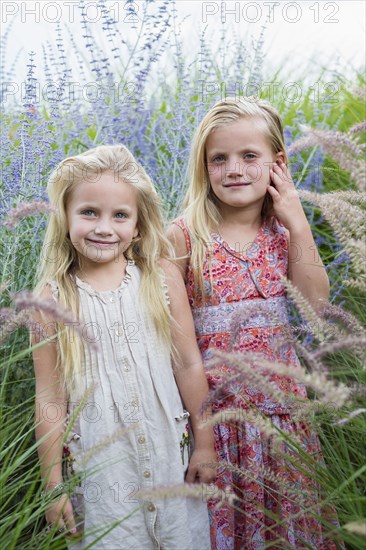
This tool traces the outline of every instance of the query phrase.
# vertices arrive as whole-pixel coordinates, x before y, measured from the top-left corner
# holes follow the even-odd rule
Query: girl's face
[[[284,159],[284,153],[273,154],[268,138],[261,128],[262,120],[257,118],[243,118],[213,130],[206,141],[206,150],[207,167],[212,191],[222,204],[230,207],[239,208],[255,206],[261,211],[263,202],[270,180],[269,170],[275,161]]]
[[[138,235],[137,222],[138,217],[137,200],[137,190],[128,183],[120,180],[111,172],[106,172],[91,179],[87,179],[78,184],[73,191],[67,205],[66,211],[69,235],[71,241],[78,253],[83,269],[95,263],[101,263],[106,264],[120,260],[133,238]]]

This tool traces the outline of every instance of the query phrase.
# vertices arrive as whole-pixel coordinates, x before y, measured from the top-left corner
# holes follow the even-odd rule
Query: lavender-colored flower
[[[80,337],[84,339],[83,332],[84,326],[73,314],[73,313],[65,309],[55,302],[51,300],[46,300],[28,291],[24,291],[17,294],[11,294],[16,307],[17,308],[23,310],[34,310],[39,311],[45,314],[55,321],[72,327]],[[88,338],[88,342],[94,349],[99,350],[97,342],[91,341]],[[40,331],[41,327],[37,326],[33,326],[33,330]],[[42,330],[40,334],[44,334]]]
[[[365,257],[366,253],[364,239],[364,209],[357,204],[362,204],[365,194],[359,193],[358,202],[353,194],[350,201],[346,201],[348,195],[335,193],[313,193],[302,191],[299,196],[320,207],[326,219],[334,230],[350,261],[353,270],[345,284],[361,289],[362,291],[366,290],[366,268]]]
[[[366,88],[364,87],[354,87],[352,91],[354,94],[363,99],[366,100]]]
[[[359,351],[364,352],[366,344],[366,335],[362,336],[352,336],[344,337],[342,340],[329,342],[330,343],[320,345],[312,354],[312,360],[316,360],[322,356],[342,350],[348,349],[354,352]]]
[[[322,317],[337,321],[341,323],[343,329],[344,329],[351,335],[362,335],[365,330],[361,322],[355,315],[343,308],[339,306],[334,304],[326,303],[323,308],[321,313]],[[339,338],[342,335],[338,334]]]
[[[305,128],[306,136],[293,143],[289,149],[289,154],[292,155],[298,152],[313,146],[320,146],[346,171],[350,173],[351,177],[357,184],[360,190],[365,189],[365,170],[366,164],[364,160],[364,148],[349,135],[342,132],[334,131],[326,131],[313,128]]]
[[[349,129],[349,133],[352,134],[361,132],[366,131],[366,121],[364,121],[359,123],[358,123],[353,126]]]
[[[28,311],[23,311],[17,312],[12,308],[0,308],[0,344],[2,344],[13,332],[22,327],[26,327],[31,328],[32,325]]]
[[[23,219],[31,215],[42,213],[48,213],[56,211],[50,204],[42,201],[34,201],[32,202],[26,202],[20,203],[13,209],[9,213],[3,223],[3,225],[9,229],[14,229],[19,222]]]
[[[364,408],[359,408],[357,409],[352,411],[348,416],[343,418],[339,420],[334,423],[336,425],[342,425],[348,423],[354,418],[361,414],[365,414],[366,413],[366,409]]]

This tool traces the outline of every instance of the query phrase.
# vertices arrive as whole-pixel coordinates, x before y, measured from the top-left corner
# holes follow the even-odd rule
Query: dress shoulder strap
[[[173,221],[172,223],[180,227],[182,230],[184,234],[185,239],[188,252],[191,253],[192,249],[191,240],[191,236],[186,223],[185,219],[182,217]]]
[[[267,221],[268,226],[273,233],[274,234],[276,234],[287,235],[286,230],[284,226],[280,220],[275,216],[273,216]]]

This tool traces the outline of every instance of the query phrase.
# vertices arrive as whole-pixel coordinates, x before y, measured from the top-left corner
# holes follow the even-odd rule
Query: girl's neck
[[[261,210],[257,208],[248,209],[234,208],[227,205],[221,204],[220,206],[221,222],[220,226],[221,228],[225,227],[233,229],[236,227],[239,229],[245,227],[249,229],[259,229],[262,223],[263,219],[261,214]]]
[[[83,281],[89,284],[94,290],[101,291],[108,291],[117,289],[121,283],[126,274],[127,260],[123,257],[111,263],[106,264],[93,262],[92,264],[86,265],[81,265],[80,269],[75,274]]]
[[[261,213],[254,209],[250,211],[246,210],[230,208],[221,209],[222,221],[219,227],[219,232],[224,241],[233,249],[242,254],[245,254],[247,250],[256,239],[263,221]]]

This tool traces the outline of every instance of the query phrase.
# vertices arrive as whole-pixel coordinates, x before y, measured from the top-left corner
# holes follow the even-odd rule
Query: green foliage
[[[5,339],[6,321],[1,326],[0,371],[1,384],[0,487],[0,539],[5,549],[60,549],[66,547],[61,537],[44,531],[45,504],[40,495],[40,481],[37,448],[33,432],[34,378],[28,332],[23,327],[15,330]],[[321,407],[311,419],[321,440],[326,469],[319,466],[309,457],[300,456],[302,463],[306,462],[327,489],[329,502],[336,505],[341,528],[340,532],[350,550],[366,548],[365,539],[345,526],[354,522],[361,522],[366,517],[365,412],[351,418],[352,411],[364,408],[366,373],[358,350],[347,349],[327,354],[326,362],[332,379],[353,388],[352,400],[340,409]],[[157,175],[164,174],[169,166],[170,187],[163,188],[156,176],[168,219],[174,215],[181,199],[184,165],[177,152],[189,149],[189,137],[197,122],[197,107],[202,99],[199,92],[188,94],[184,78],[188,78],[185,67],[180,67],[175,83],[160,88],[155,99],[155,105],[143,132],[149,143],[157,139],[153,165]],[[355,82],[345,81],[340,74],[331,78],[333,87],[329,85],[329,75],[318,74],[311,88],[302,87],[305,92],[299,102],[289,102],[281,93],[287,79],[278,72],[265,82],[278,83],[275,95],[270,95],[270,87],[261,89],[261,97],[271,100],[283,115],[284,125],[292,130],[297,138],[300,123],[315,127],[329,127],[345,132],[355,124],[365,119],[365,106],[361,97],[353,92],[355,88],[365,86],[363,75],[355,75]],[[6,290],[2,293],[0,307],[5,309],[11,305],[10,293],[32,288],[45,224],[41,216],[33,216],[24,220],[12,231],[0,226],[0,259],[2,278],[0,282],[9,284]],[[334,288],[339,290],[336,300],[365,326],[365,302],[362,293],[342,285],[349,266],[330,224],[322,219],[321,209],[307,204],[307,212],[324,261],[328,266],[339,256],[340,260],[331,274]],[[88,120],[85,133],[75,138],[73,121],[68,119],[69,113],[61,108],[59,116],[66,120],[60,135],[49,143],[50,150],[60,153],[60,157],[87,149],[98,141],[104,130],[102,117]],[[319,168],[325,192],[347,190],[351,187],[349,176],[330,156],[325,155]],[[300,154],[303,162],[294,172],[300,186],[314,173],[313,159],[319,149],[315,147]],[[19,135],[21,124],[15,115],[7,113],[2,120],[8,130],[13,152],[21,146]],[[184,129],[174,127],[175,116],[182,101],[186,102],[184,112]],[[24,119],[29,125],[29,136],[37,137],[37,122],[28,116]],[[51,117],[48,105],[43,105],[41,112],[51,131]],[[217,82],[224,82],[227,76],[218,66],[213,66]],[[190,73],[193,82],[198,82],[200,73],[195,64]],[[34,197],[23,190],[16,196],[22,200],[30,200]],[[135,153],[142,155],[138,142],[134,142]],[[11,155],[4,159],[4,168],[11,164]],[[208,97],[206,102],[219,98]]]

